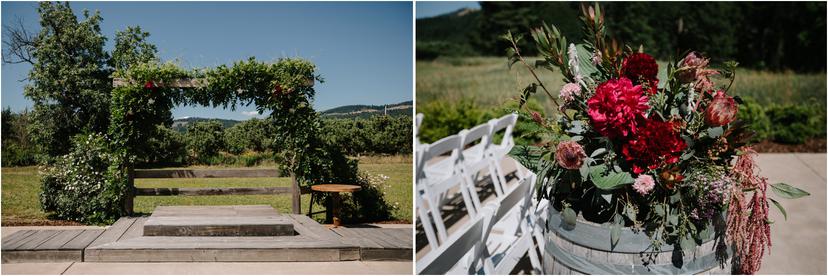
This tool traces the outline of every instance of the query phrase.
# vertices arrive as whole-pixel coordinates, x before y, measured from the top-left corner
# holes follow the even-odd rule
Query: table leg
[[[333,223],[334,227],[338,227],[341,226],[340,212],[340,208],[341,200],[339,193],[335,192],[333,194],[332,192],[333,218]]]

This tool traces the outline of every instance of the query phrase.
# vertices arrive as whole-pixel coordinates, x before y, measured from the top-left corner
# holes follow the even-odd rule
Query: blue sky
[[[151,34],[149,41],[157,45],[162,60],[177,60],[184,67],[210,67],[252,57],[268,62],[283,57],[303,57],[315,63],[326,82],[316,86],[315,108],[320,111],[343,105],[356,104],[388,104],[413,100],[413,53],[412,2],[153,2],[71,2],[72,9],[81,17],[83,9],[100,10],[104,20],[101,25],[103,34],[109,38],[105,49],[111,50],[115,32],[137,24]],[[22,94],[24,83],[20,82],[28,72],[31,66],[3,64],[2,69],[2,106],[18,111],[32,105]],[[7,26],[20,18],[30,30],[39,30],[36,2],[2,2],[2,26]],[[251,118],[243,113],[255,110],[253,106],[241,106],[234,111],[201,107],[178,107],[173,110],[174,117],[194,116],[215,118],[242,119]]]
[[[420,18],[431,17],[451,12],[458,10],[462,8],[470,8],[479,9],[480,5],[476,2],[466,1],[447,1],[443,2],[418,1],[416,4],[416,18]]]

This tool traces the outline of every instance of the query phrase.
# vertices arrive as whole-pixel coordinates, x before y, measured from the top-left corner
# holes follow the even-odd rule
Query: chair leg
[[[312,211],[315,195],[315,193],[311,192],[311,195],[309,205],[309,209],[307,215],[309,217],[311,217],[313,212]]]
[[[492,166],[491,162],[489,162],[488,170],[496,192],[498,197],[502,197],[505,193],[504,184],[500,180],[496,169]]]

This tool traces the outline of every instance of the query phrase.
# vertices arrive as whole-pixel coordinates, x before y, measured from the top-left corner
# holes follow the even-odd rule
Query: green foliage
[[[216,121],[209,121],[205,122],[198,122],[189,127],[186,136],[187,150],[193,153],[194,160],[199,163],[206,163],[206,161],[218,155],[225,145],[224,140],[224,130],[220,122]]]
[[[388,176],[382,175],[373,175],[361,173],[358,178],[356,184],[363,188],[359,191],[354,193],[349,196],[351,200],[344,200],[341,214],[345,215],[344,219],[349,222],[360,223],[390,220],[392,217],[392,213],[397,206],[388,203],[385,195],[391,188],[387,183]],[[321,202],[325,202],[326,197],[323,195]]]
[[[270,140],[270,133],[272,133],[272,127],[264,120],[254,118],[241,122],[225,130],[224,138],[225,144],[228,152],[235,154],[240,154],[247,150],[261,152],[271,148],[274,141]]]
[[[106,39],[101,32],[100,23],[102,19],[99,13],[83,12],[84,19],[79,21],[67,3],[40,2],[38,10],[40,17],[40,32],[33,39],[29,53],[32,58],[32,68],[28,76],[29,83],[24,87],[24,95],[33,102],[32,119],[29,130],[33,140],[40,148],[44,160],[69,152],[72,143],[67,138],[80,133],[103,132],[107,129],[109,112],[109,91],[111,84],[109,77],[109,69],[105,66],[110,57],[103,49]]]
[[[610,34],[619,41],[633,46],[646,45],[646,51],[659,59],[668,59],[687,49],[693,49],[720,59],[712,61],[716,63],[733,58],[746,66],[760,69],[810,71],[825,71],[825,56],[826,38],[824,31],[826,26],[825,3],[786,2],[768,3],[744,2],[705,2],[701,3],[679,2],[668,3],[646,2],[603,2],[602,7]],[[570,41],[578,44],[582,39],[578,22],[579,2],[481,2],[479,11],[465,11],[417,20],[417,52],[419,60],[421,52],[430,54],[421,57],[431,60],[437,55],[504,56],[507,45],[497,37],[508,32],[528,34],[530,28],[540,26],[542,22],[557,26]],[[524,40],[519,46],[525,56],[537,55],[538,51],[529,45],[530,40]],[[429,51],[424,51],[439,43],[451,44],[451,47]],[[460,50],[467,48],[475,49],[470,54]]]
[[[34,146],[30,140],[26,129],[29,123],[30,117],[30,113],[26,110],[20,113],[13,113],[9,107],[2,111],[1,120],[2,118],[2,167],[15,166],[23,166],[32,165],[36,162],[35,158],[36,152]]]
[[[120,217],[125,183],[122,179],[110,173],[110,165],[122,162],[117,156],[110,153],[109,142],[105,136],[98,134],[80,135],[75,138],[73,150],[68,154],[57,158],[54,164],[42,171],[42,190],[40,197],[42,207],[46,212],[51,212],[58,218],[78,221],[86,223],[109,223]]]
[[[766,108],[766,115],[772,126],[774,126],[770,132],[775,142],[790,144],[802,144],[809,138],[816,136],[825,136],[825,111],[817,109],[812,107],[800,105],[776,105]]]
[[[744,98],[743,103],[739,105],[738,117],[746,122],[750,129],[756,133],[752,139],[753,142],[762,141],[771,137],[771,123],[765,112],[765,107],[757,103],[753,100],[749,98]]]
[[[188,160],[187,147],[187,142],[186,138],[183,134],[164,126],[157,125],[156,135],[149,139],[147,155],[138,158],[135,163],[142,165],[165,166],[178,166],[186,164]]]
[[[408,116],[391,117],[393,116],[374,116],[366,119],[359,118],[351,119],[324,119],[324,125],[323,130],[325,142],[329,144],[341,146],[345,152],[351,155],[368,154],[404,154],[411,153],[412,149],[411,141],[412,125],[412,118]]]
[[[431,143],[450,135],[455,134],[464,129],[472,127],[480,123],[484,122],[484,117],[485,111],[473,101],[464,98],[454,102],[444,101],[437,101],[424,104],[417,109],[418,113],[424,114],[424,118],[422,124],[418,133],[418,137],[422,143]]]
[[[146,41],[150,34],[141,30],[140,26],[129,26],[125,31],[116,31],[115,47],[112,53],[112,58],[109,65],[117,71],[122,71],[127,69],[131,66],[137,64],[154,62],[158,61],[156,46]]]

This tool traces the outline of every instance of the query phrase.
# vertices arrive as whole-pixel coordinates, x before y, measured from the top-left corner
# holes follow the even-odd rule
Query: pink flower
[[[579,169],[582,165],[586,155],[582,147],[577,142],[573,141],[565,141],[558,144],[555,155],[555,158],[557,162],[561,167],[572,170]]]
[[[596,93],[587,101],[588,109],[588,113],[590,117],[592,126],[602,135],[612,139],[619,138],[625,138],[636,133],[641,121],[645,118],[645,112],[649,109],[648,98],[643,92],[641,86],[637,85],[635,87],[629,79],[622,77],[623,78],[610,80],[600,84],[596,89]]]
[[[574,100],[574,96],[579,95],[580,95],[581,91],[581,89],[579,85],[575,83],[566,83],[561,89],[559,93],[560,98],[565,99],[563,100],[567,103],[571,102]]]
[[[644,174],[638,176],[635,180],[634,184],[632,185],[633,189],[639,193],[639,194],[644,195],[648,194],[653,189],[655,184],[652,176]]]
[[[601,52],[596,50],[593,54],[591,60],[593,64],[593,65],[597,65],[601,64],[602,60],[602,56]]]
[[[536,111],[532,111],[531,115],[532,115],[533,120],[537,123],[541,125],[544,125],[544,121],[540,113]]]

